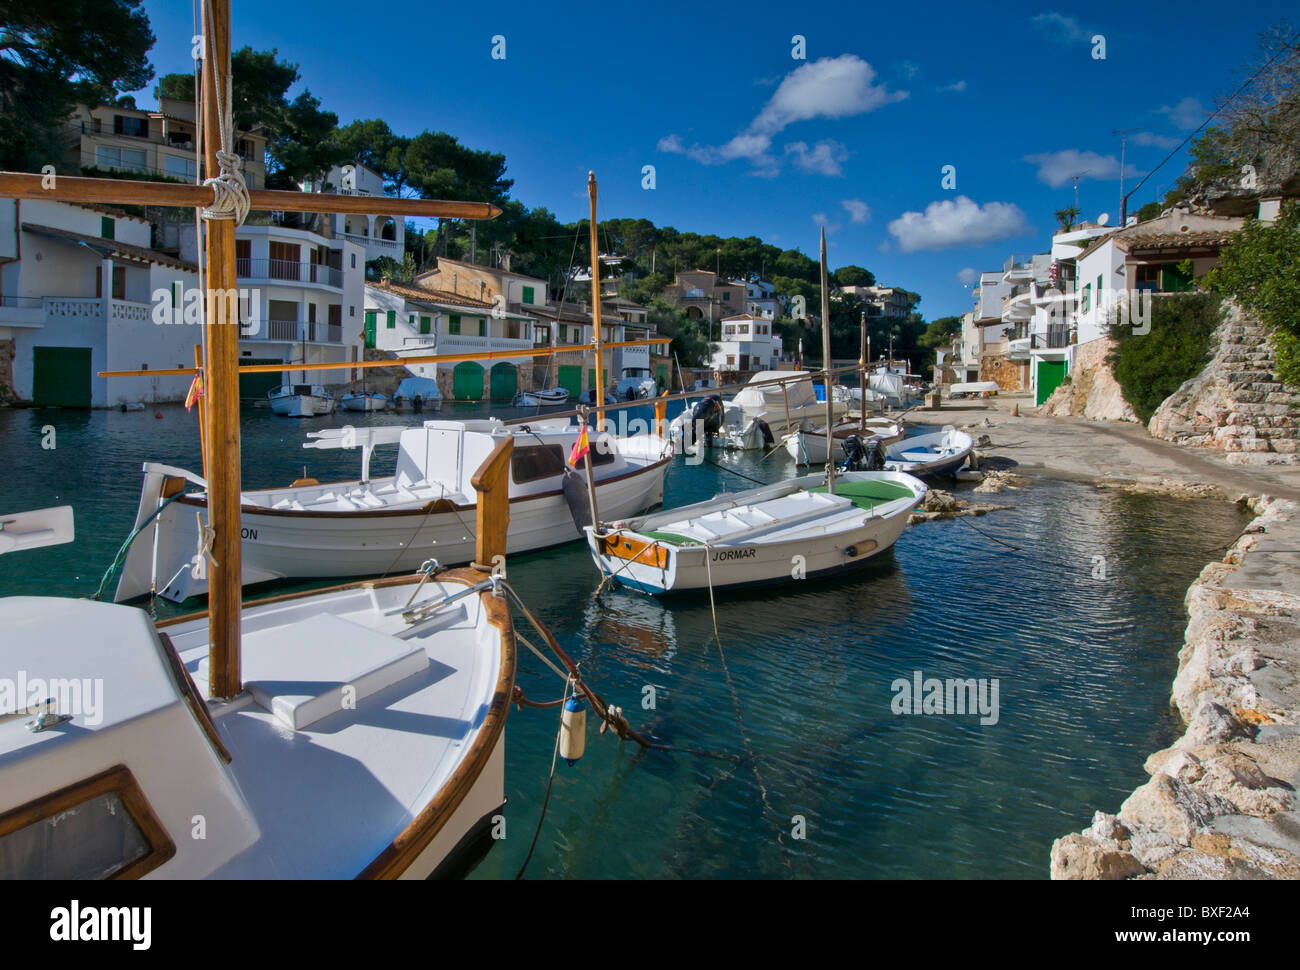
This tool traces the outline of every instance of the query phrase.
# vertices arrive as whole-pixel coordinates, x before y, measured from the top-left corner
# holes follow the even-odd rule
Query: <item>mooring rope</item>
[[[105,589],[113,574],[123,563],[129,548],[144,529],[171,503],[182,496],[183,492],[179,492],[165,500],[137,527],[130,534],[120,547],[117,554],[102,577],[96,592],[91,598],[97,601],[102,600]]]
[[[563,712],[557,732],[543,804],[536,829],[526,857],[515,877],[516,881],[521,879],[533,855],[546,815],[554,779],[560,741],[564,730]],[[566,683],[565,691],[560,701],[562,713],[564,702],[568,699],[573,681],[571,677]]]
[[[732,700],[740,736],[749,758],[752,770],[760,791],[760,796],[765,809],[765,813],[776,829],[778,843],[784,846],[783,832],[778,822],[780,817],[771,806],[766,786],[759,770],[757,758],[755,754],[746,728],[738,694],[727,663],[719,632],[711,571],[711,547],[704,543],[706,572],[713,629],[724,674]],[[784,855],[784,860],[787,867],[792,869],[788,855]]]

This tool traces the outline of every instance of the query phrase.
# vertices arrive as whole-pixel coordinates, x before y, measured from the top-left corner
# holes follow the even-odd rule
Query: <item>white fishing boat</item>
[[[619,380],[613,393],[614,397],[620,401],[629,401],[653,398],[658,394],[658,385],[647,368],[625,368],[623,377]]]
[[[0,695],[0,879],[153,878],[413,878],[456,874],[474,862],[504,801],[504,725],[514,682],[516,658],[510,612],[485,573],[461,570],[363,583],[266,600],[241,609],[243,694],[223,704],[210,695],[208,614],[155,623],[138,608],[79,599],[26,596],[0,597],[0,670],[19,674],[12,691]],[[6,516],[0,554],[72,541],[72,509],[67,507]],[[197,803],[202,802],[205,838],[193,837]]]
[[[309,417],[325,415],[332,413],[336,403],[333,395],[320,385],[286,384],[267,392],[272,412],[277,415],[291,417]]]
[[[730,402],[712,394],[674,419],[670,426],[669,437],[678,452],[695,447],[697,434],[706,447],[719,447],[730,450],[770,449],[786,434],[824,421],[828,405],[836,416],[847,410],[844,402],[819,402],[809,372],[764,371],[754,375],[747,386],[740,390]]]
[[[592,405],[596,404],[596,391],[592,388],[588,388],[582,392],[579,398],[579,402],[586,405]],[[603,403],[608,405],[617,403],[616,399],[607,392],[603,396]]]
[[[580,432],[576,426],[539,423],[511,428],[496,420],[427,422],[417,427],[341,428],[318,432],[304,448],[362,448],[361,474],[356,480],[324,483],[304,478],[287,487],[242,491],[240,521],[244,586],[273,580],[354,577],[410,571],[432,556],[447,566],[471,561],[474,554],[475,469],[504,437],[515,440],[510,465],[508,555],[572,542],[582,536],[565,495],[566,479],[575,478],[566,461]],[[207,512],[206,482],[192,471],[152,462],[144,465],[144,482],[131,546],[114,597],[121,603],[152,592],[176,603],[207,592],[201,555]],[[664,439],[649,435],[624,437],[602,434],[591,437],[596,493],[602,513],[623,517],[650,509],[662,502],[664,477],[672,456]],[[369,465],[375,446],[396,444],[399,452],[392,475],[371,479]]]
[[[340,402],[346,410],[356,412],[376,412],[385,410],[388,405],[388,398],[380,392],[350,392],[342,396]]]
[[[395,390],[392,399],[392,404],[395,410],[416,413],[440,410],[442,399],[436,380],[424,377],[409,377],[403,379]]]
[[[856,453],[846,456],[844,467],[851,470],[870,470],[878,468],[924,477],[955,474],[968,459],[974,446],[973,436],[946,425],[942,430],[906,437],[892,444],[887,444],[877,439],[859,439]]]
[[[876,417],[864,419],[848,419],[840,422],[832,427],[833,448],[838,448],[851,436],[878,437],[887,445],[904,439],[905,425],[901,419]],[[797,430],[784,436],[783,443],[786,450],[799,466],[814,465],[824,465],[827,457],[827,446],[824,425],[806,430]],[[837,453],[832,460],[839,461],[842,455]]]
[[[523,408],[562,405],[568,402],[569,394],[568,389],[561,387],[531,391],[524,391],[517,393],[512,406]]]
[[[926,485],[908,474],[890,472],[849,472],[835,478],[833,495],[823,484],[823,475],[810,475],[737,493],[721,494],[707,501],[597,528],[586,528],[589,549],[601,573],[620,585],[654,594],[789,582],[837,573],[863,563],[891,548],[901,533],[912,509],[925,498]]]
[[[975,382],[961,382],[952,384],[949,389],[949,398],[958,399],[966,397],[986,397],[990,395],[996,395],[1000,386],[994,381],[979,381]]]

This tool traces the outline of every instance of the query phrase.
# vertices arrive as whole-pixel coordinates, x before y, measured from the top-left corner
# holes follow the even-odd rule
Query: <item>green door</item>
[[[669,367],[665,364],[657,364],[655,368],[655,376],[660,387],[666,389],[671,387],[671,381]]]
[[[595,368],[589,368],[587,373],[588,385],[589,388],[594,388],[596,384],[596,373]],[[602,368],[602,373],[604,380],[601,385],[602,389],[608,389],[608,371]],[[597,399],[593,397],[593,401]]]
[[[571,398],[576,402],[582,392],[582,369],[580,365],[560,365],[557,369],[557,386],[562,387],[568,390]]]
[[[518,387],[518,374],[516,366],[506,363],[497,363],[491,367],[489,378],[490,388],[490,398],[494,401],[510,401],[515,397]]]
[[[277,372],[239,374],[239,395],[241,399],[255,399],[265,401],[269,391],[281,386],[281,374]],[[251,364],[279,364],[283,362],[276,358],[259,359],[255,358],[240,358],[240,365]]]
[[[1062,382],[1066,374],[1066,361],[1058,361],[1040,360],[1038,363],[1037,382],[1036,405],[1041,405]]]
[[[375,349],[377,337],[377,318],[376,311],[366,311],[364,315],[364,345],[365,349]]]
[[[34,373],[33,390],[33,400],[36,406],[49,406],[83,408],[91,408],[91,349],[74,347],[34,347],[33,352]]]
[[[453,395],[456,400],[481,400],[483,396],[483,390],[484,368],[477,363],[466,361],[457,364],[453,372]]]

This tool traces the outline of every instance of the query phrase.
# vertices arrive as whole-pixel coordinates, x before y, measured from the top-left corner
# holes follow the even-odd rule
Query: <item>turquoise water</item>
[[[1143,759],[1178,736],[1167,700],[1185,620],[1181,598],[1200,569],[1237,535],[1245,520],[1229,504],[1132,496],[1077,483],[1039,480],[1027,489],[974,498],[1015,507],[980,518],[928,523],[907,529],[894,551],[848,577],[718,598],[722,650],[714,641],[708,596],[662,601],[615,589],[594,598],[599,576],[580,544],[510,559],[509,578],[607,699],[623,707],[634,727],[685,750],[647,753],[589,729],[586,756],[572,768],[561,762],[528,877],[917,877],[1045,878],[1051,840],[1087,824],[1095,807],[1112,811],[1144,777]],[[159,413],[0,411],[0,511],[71,503],[77,513],[75,544],[0,558],[0,593],[91,594],[134,518],[142,461],[152,458],[198,469],[195,417],[166,406]],[[513,878],[526,856],[540,812],[556,729],[555,711],[513,710],[507,727],[507,832],[471,878]],[[302,450],[305,431],[344,424],[393,423],[393,416],[338,415],[313,421],[279,419],[252,407],[243,416],[245,486],[284,484],[306,472],[321,479],[355,475],[356,454]],[[999,679],[998,723],[982,726],[977,715],[894,715],[892,683],[920,669],[925,677]],[[712,465],[689,467],[678,459],[666,480],[666,505],[680,504],[752,484]],[[784,452],[721,458],[722,464],[767,482],[793,474]],[[520,683],[532,699],[558,698],[561,685],[533,656],[521,651]],[[508,408],[448,405],[441,417],[517,414]],[[55,428],[55,449],[41,448],[46,426]],[[646,686],[654,686],[654,710],[642,709]]]

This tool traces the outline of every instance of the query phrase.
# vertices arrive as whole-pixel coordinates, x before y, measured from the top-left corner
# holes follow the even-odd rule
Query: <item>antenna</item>
[[[1068,176],[1074,181],[1074,192],[1075,196],[1074,203],[1074,208],[1078,211],[1079,203],[1079,198],[1078,194],[1079,190],[1079,182],[1082,177],[1089,174],[1090,170],[1085,170],[1085,171]]]
[[[1126,144],[1126,137],[1127,133],[1143,130],[1138,128],[1113,129],[1111,134],[1119,134],[1121,137],[1121,154],[1119,171],[1121,207],[1122,209],[1125,198],[1124,189],[1125,156]]]

